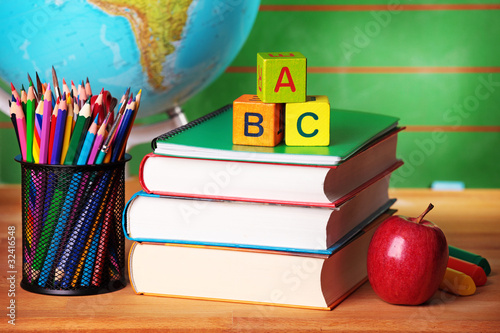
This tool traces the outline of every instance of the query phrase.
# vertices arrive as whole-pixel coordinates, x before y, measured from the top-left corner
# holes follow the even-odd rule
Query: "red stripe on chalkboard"
[[[342,67],[308,67],[306,72],[317,74],[335,74],[339,73],[358,74],[407,74],[430,73],[442,74],[457,73],[500,73],[500,67],[474,67],[470,66],[458,67],[436,67],[438,66],[430,67],[426,66],[418,67],[372,67]],[[226,69],[226,73],[256,73],[256,66],[233,66]]]
[[[385,4],[386,5],[379,4],[381,5],[261,5],[259,9],[261,11],[372,11],[377,10],[400,11],[441,11],[464,10],[500,10],[500,4],[395,4],[391,5]]]

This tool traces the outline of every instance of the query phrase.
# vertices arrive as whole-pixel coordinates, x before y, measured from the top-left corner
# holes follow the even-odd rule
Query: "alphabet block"
[[[233,102],[233,144],[243,145],[264,146],[270,147],[275,146],[282,141],[284,134],[284,104],[274,103],[264,103],[255,95],[243,95]]]
[[[289,146],[328,146],[330,143],[330,104],[327,96],[307,96],[307,101],[303,103],[286,103],[285,130],[285,144]]]
[[[257,96],[265,103],[283,103],[306,102],[307,60],[300,52],[262,52],[257,54]]]

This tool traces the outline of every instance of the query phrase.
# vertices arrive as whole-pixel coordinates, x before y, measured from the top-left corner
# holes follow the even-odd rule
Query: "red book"
[[[326,207],[337,207],[377,181],[388,176],[402,164],[396,157],[397,132],[391,132],[370,145],[341,164],[333,166],[284,164],[243,161],[227,161],[211,159],[188,158],[168,156],[151,153],[146,155],[141,162],[139,176],[142,187],[146,192],[161,195],[254,202]]]

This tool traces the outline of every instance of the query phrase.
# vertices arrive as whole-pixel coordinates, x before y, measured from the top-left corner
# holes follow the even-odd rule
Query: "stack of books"
[[[134,291],[138,294],[312,308],[331,309],[367,280],[366,257],[371,236],[378,225],[395,211],[390,208],[395,200],[388,196],[390,174],[403,163],[395,156],[399,130],[397,118],[377,114],[343,110],[331,110],[331,142],[329,146],[293,147],[281,143],[273,147],[232,145],[232,104],[152,140],[153,152],[143,158],[140,169],[141,190],[128,201],[123,216],[123,227],[127,238],[134,241],[129,258],[129,275]]]

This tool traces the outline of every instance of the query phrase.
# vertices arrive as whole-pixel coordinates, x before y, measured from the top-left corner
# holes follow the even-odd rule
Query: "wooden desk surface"
[[[489,260],[492,270],[486,285],[478,288],[476,294],[468,297],[458,297],[439,290],[428,304],[421,306],[396,306],[385,303],[376,296],[367,282],[333,311],[306,310],[276,307],[144,296],[135,295],[129,285],[120,291],[96,296],[75,296],[69,297],[41,295],[28,292],[20,288],[22,255],[21,248],[21,231],[20,186],[0,186],[0,272],[2,279],[0,285],[0,330],[13,332],[18,331],[97,331],[101,330],[120,331],[170,330],[237,331],[243,330],[266,331],[317,331],[322,330],[363,331],[393,331],[500,332],[500,190],[468,190],[461,192],[433,192],[429,190],[391,190],[391,196],[398,198],[397,204],[398,214],[416,216],[431,202],[436,206],[427,217],[442,228],[450,244],[482,255]],[[7,281],[7,236],[8,226],[16,226],[16,258],[19,273],[16,277],[15,296],[9,296],[9,285]],[[130,179],[126,185],[127,199],[140,188],[137,179]],[[8,306],[11,299],[15,300],[15,328],[8,323]]]

